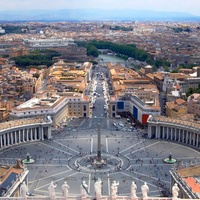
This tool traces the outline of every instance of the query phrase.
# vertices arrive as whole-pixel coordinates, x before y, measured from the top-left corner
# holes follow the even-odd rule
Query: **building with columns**
[[[48,115],[47,117],[43,117],[31,118],[21,119],[5,122],[0,124],[0,149],[10,147],[10,146],[22,143],[29,142],[33,141],[44,140],[44,138],[50,139],[51,137],[51,127],[52,121],[51,119]]]
[[[153,138],[167,140],[178,142],[188,145],[192,146],[199,149],[200,147],[200,124],[196,122],[192,121],[186,121],[172,118],[168,118],[161,116],[154,116],[150,115],[147,121],[148,123],[148,136],[150,139]]]

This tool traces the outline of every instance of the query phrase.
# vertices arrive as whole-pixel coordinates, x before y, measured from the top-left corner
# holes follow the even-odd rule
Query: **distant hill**
[[[0,21],[132,21],[136,20],[143,21],[194,21],[200,21],[200,16],[195,16],[187,13],[171,12],[164,12],[145,10],[137,11],[139,10],[111,10],[91,9],[68,9],[64,10],[37,10],[15,11],[0,11]]]

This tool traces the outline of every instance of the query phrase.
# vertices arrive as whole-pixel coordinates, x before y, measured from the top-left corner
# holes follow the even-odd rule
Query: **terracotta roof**
[[[178,174],[182,177],[189,177],[196,176],[200,176],[200,165],[195,165],[197,166],[193,166],[191,167],[185,168],[178,170],[177,171]]]
[[[175,103],[179,105],[186,103],[186,101],[180,98],[179,98],[175,100]]]
[[[183,178],[183,179],[187,184],[188,186],[192,188],[192,191],[196,193],[196,192],[199,193],[200,191],[200,184],[192,177],[186,177],[188,178]]]

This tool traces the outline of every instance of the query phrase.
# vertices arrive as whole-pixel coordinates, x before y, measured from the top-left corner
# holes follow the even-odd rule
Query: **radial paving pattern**
[[[16,158],[24,159],[29,152],[36,163],[27,165],[30,171],[29,176],[29,191],[37,195],[48,195],[47,188],[51,181],[57,183],[56,194],[61,196],[61,186],[66,180],[70,188],[71,195],[80,194],[80,185],[83,180],[87,182],[90,194],[94,196],[94,183],[97,178],[101,178],[103,182],[103,195],[110,195],[110,187],[113,180],[119,181],[119,195],[126,195],[130,194],[130,186],[133,179],[138,187],[137,193],[139,197],[141,192],[140,187],[146,181],[150,188],[149,196],[160,196],[165,187],[170,187],[170,177],[168,172],[173,165],[164,163],[163,159],[167,157],[170,153],[179,161],[187,162],[196,160],[200,161],[200,154],[196,151],[178,144],[161,141],[144,139],[131,132],[112,132],[102,131],[102,157],[106,160],[107,164],[102,166],[102,169],[95,168],[91,161],[96,156],[97,142],[97,135],[96,130],[78,130],[74,132],[65,131],[57,135],[50,141],[23,144],[1,152],[0,159],[5,163],[15,162]]]

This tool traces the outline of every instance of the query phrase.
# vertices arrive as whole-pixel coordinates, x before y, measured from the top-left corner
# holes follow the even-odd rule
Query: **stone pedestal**
[[[96,200],[101,200],[101,197],[103,196],[99,195],[96,195]]]

